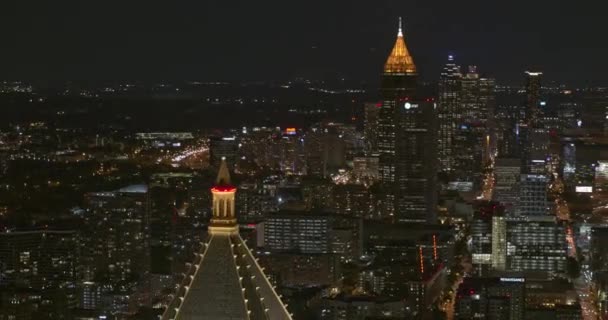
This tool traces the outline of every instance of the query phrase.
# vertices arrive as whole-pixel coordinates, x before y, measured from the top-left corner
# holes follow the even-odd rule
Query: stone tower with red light
[[[253,255],[240,235],[235,212],[235,201],[236,187],[232,186],[228,166],[223,158],[215,184],[211,189],[213,200],[212,217],[209,225],[207,238],[201,243],[201,249],[195,255],[193,263],[188,264],[182,280],[177,286],[172,298],[162,317],[163,320],[231,320],[236,319],[259,320],[292,320],[291,315]]]
[[[215,185],[211,188],[213,204],[212,207],[212,217],[209,229],[209,233],[226,233],[231,234],[238,233],[238,227],[235,212],[235,196],[237,188],[231,184],[230,174],[225,159],[222,160]]]

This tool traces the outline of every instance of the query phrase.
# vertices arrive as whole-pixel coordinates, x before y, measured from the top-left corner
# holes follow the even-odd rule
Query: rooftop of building
[[[395,74],[416,74],[416,67],[407,47],[405,42],[403,33],[402,26],[401,18],[399,18],[399,25],[397,38],[395,42],[394,46],[386,62],[384,68],[384,73]]]
[[[290,315],[270,282],[240,236],[227,234],[211,234],[196,257],[195,261],[190,266],[171,303],[164,314],[163,319],[215,319],[219,320],[240,319],[292,319]]]

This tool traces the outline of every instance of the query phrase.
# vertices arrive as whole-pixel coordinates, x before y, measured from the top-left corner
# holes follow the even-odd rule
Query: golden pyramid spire
[[[398,33],[396,41],[391,53],[388,58],[385,64],[384,69],[384,73],[395,73],[416,74],[416,67],[412,58],[407,48],[403,35],[401,18],[400,16],[399,21]]]

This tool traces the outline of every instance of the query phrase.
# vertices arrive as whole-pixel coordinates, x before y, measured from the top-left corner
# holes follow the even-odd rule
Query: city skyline
[[[596,320],[608,318],[608,142],[608,87],[555,85],[553,76],[604,80],[601,43],[595,40],[592,54],[579,49],[594,38],[592,32],[552,49],[552,41],[600,22],[592,15],[574,16],[580,8],[514,1],[507,4],[398,2],[306,3],[216,3],[106,6],[56,4],[36,6],[22,21],[32,23],[11,35],[25,34],[16,41],[38,51],[16,46],[0,53],[0,76],[12,68],[23,75],[35,70],[35,81],[0,81],[0,294],[0,320],[64,319],[69,320],[350,320],[354,319],[417,320]],[[141,77],[172,73],[183,80],[121,81],[117,74],[137,74]],[[111,81],[41,79],[58,73],[96,78],[106,73]],[[465,52],[475,41],[474,64],[443,48],[454,45]],[[231,81],[191,81],[188,73],[237,77]],[[255,73],[270,78],[288,75],[290,80],[249,81]],[[406,10],[413,19],[391,17]],[[573,25],[554,24],[566,16]]]

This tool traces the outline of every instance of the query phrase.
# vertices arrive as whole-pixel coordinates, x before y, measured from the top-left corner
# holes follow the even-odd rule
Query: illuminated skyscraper
[[[481,77],[477,71],[476,66],[469,66],[466,73],[459,77],[460,82],[458,98],[459,105],[455,108],[455,114],[453,118],[453,132],[451,148],[452,160],[450,168],[452,181],[466,182],[478,184],[484,167],[490,158],[491,148],[490,144],[492,135],[488,121],[492,119],[491,115],[493,111],[495,102],[494,90],[495,82],[493,78]],[[444,94],[440,91],[440,97]]]
[[[438,124],[439,128],[438,141],[439,144],[438,149],[439,162],[441,166],[440,170],[445,171],[451,171],[454,167],[454,140],[457,128],[462,120],[462,115],[460,105],[460,90],[462,77],[459,66],[454,63],[454,56],[448,55],[448,61],[444,67],[440,77],[439,85],[438,106]]]
[[[568,247],[566,239],[566,232],[563,225],[557,222],[555,217],[549,216],[524,216],[515,218],[506,218],[506,232],[507,270],[519,272],[526,271],[539,271],[553,273],[564,272],[566,265],[566,259],[568,251]]]
[[[208,237],[177,289],[172,300],[161,319],[215,319],[219,320],[240,319],[292,319],[290,315],[254,257],[239,234],[239,228],[236,221],[235,206],[236,187],[232,186],[226,162],[222,161],[215,186],[211,190],[213,197],[213,214],[208,231]]]
[[[526,82],[525,86],[526,94],[525,117],[526,123],[530,126],[536,126],[541,117],[542,112],[540,108],[541,100],[541,82],[542,72],[536,72],[526,71]]]
[[[518,134],[519,149],[521,153],[520,157],[522,160],[522,169],[528,174],[531,170],[531,163],[533,159],[533,136],[537,128],[542,128],[542,124],[540,122],[542,118],[541,101],[541,72],[534,72],[526,71],[526,81],[525,85],[526,97],[523,110],[524,116],[523,121],[518,124],[519,125],[516,131]]]
[[[400,19],[397,39],[391,53],[388,58],[385,64],[382,80],[382,96],[383,100],[378,115],[378,150],[380,154],[380,180],[384,183],[391,184],[395,182],[396,166],[396,118],[398,113],[397,108],[402,105],[404,100],[412,96],[415,90],[417,77],[416,68],[407,48],[405,43]]]
[[[496,82],[494,78],[486,77],[479,77],[479,107],[477,117],[478,120],[483,123],[493,120],[493,116],[495,109],[496,98],[495,97],[495,92]]]
[[[467,71],[462,78],[462,82],[461,86],[462,90],[460,99],[461,103],[462,112],[464,113],[463,117],[463,121],[467,122],[471,122],[476,120],[479,116],[480,105],[479,96],[479,76],[476,66],[468,66]]]
[[[407,49],[400,23],[395,45],[385,64],[382,80],[382,105],[380,110],[378,123],[379,131],[378,147],[380,155],[380,180],[386,188],[387,199],[385,203],[393,203],[395,207],[387,209],[388,215],[398,222],[435,222],[435,212],[436,150],[435,105],[431,99],[419,99],[416,95],[416,84],[417,76],[416,67]]]
[[[514,214],[518,207],[520,194],[519,189],[521,170],[521,160],[516,158],[497,158],[495,166],[495,185],[493,195],[493,200],[499,202],[505,206],[505,212],[509,214]]]

